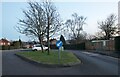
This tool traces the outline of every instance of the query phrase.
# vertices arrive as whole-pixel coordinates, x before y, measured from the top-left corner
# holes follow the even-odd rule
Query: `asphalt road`
[[[118,64],[118,59],[103,55],[96,54],[80,51],[70,51],[68,52],[73,52],[75,54],[82,60],[82,64],[78,65],[79,66],[57,68],[48,67],[38,66],[31,64],[21,59],[15,55],[13,54],[16,52],[24,52],[24,50],[20,51],[21,50],[5,50],[3,51],[2,52],[2,75],[118,75],[118,72],[120,72],[118,67],[119,67]]]

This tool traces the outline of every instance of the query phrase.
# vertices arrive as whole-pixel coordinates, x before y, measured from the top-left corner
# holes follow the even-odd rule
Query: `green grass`
[[[58,60],[58,51],[50,51],[50,55],[47,55],[47,54],[46,50],[43,54],[41,51],[31,52],[33,51],[29,52],[17,52],[17,54],[25,57],[35,61],[44,63],[49,64],[58,64],[59,63]],[[72,63],[81,62],[73,53],[69,52],[62,51],[60,54],[60,64],[67,64]]]

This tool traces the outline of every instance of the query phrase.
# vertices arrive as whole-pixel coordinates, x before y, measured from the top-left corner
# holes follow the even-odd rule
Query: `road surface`
[[[32,64],[25,61],[21,59],[15,55],[14,54],[14,53],[19,52],[27,52],[23,50],[22,51],[18,50],[5,50],[3,51],[2,52],[2,75],[118,75],[118,59],[103,55],[95,54],[81,51],[77,51],[71,50],[73,51],[69,51],[67,52],[72,52],[78,56],[78,59],[79,57],[82,61],[82,64],[78,65],[79,66],[57,68],[48,67],[38,66]]]

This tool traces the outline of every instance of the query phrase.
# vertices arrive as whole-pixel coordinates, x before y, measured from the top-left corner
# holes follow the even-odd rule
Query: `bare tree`
[[[17,26],[17,29],[19,32],[28,36],[33,36],[37,37],[41,45],[42,51],[43,52],[42,42],[44,37],[45,37],[46,25],[45,14],[43,8],[40,6],[42,5],[36,2],[28,2],[29,6],[29,10],[23,10],[23,12],[25,16],[25,18],[23,19],[19,19],[19,23],[17,23],[21,26]]]
[[[20,33],[32,36],[36,36],[40,42],[42,50],[43,51],[42,43],[43,39],[47,36],[48,46],[48,53],[49,55],[49,50],[50,46],[49,39],[54,33],[55,35],[56,30],[57,32],[58,30],[61,25],[60,17],[58,12],[57,12],[56,8],[53,3],[48,0],[49,1],[44,1],[40,3],[36,2],[28,2],[29,6],[29,10],[27,12],[26,10],[22,12],[25,14],[25,19],[20,19],[18,24],[22,25],[21,26],[17,26],[17,28]]]
[[[65,24],[67,27],[68,31],[72,32],[72,34],[71,38],[77,41],[79,41],[85,39],[85,36],[83,36],[87,33],[83,32],[83,25],[87,23],[85,23],[86,17],[80,16],[79,17],[77,13],[73,13],[75,14],[72,14],[73,19],[68,19]]]
[[[108,40],[115,34],[116,34],[116,29],[117,29],[115,25],[116,17],[114,14],[111,14],[106,20],[99,22],[98,23],[99,27],[105,34],[105,39]]]
[[[116,33],[120,36],[120,25],[118,21]]]
[[[59,13],[58,13],[56,8],[54,4],[48,0],[48,1],[43,2],[43,6],[45,11],[45,15],[47,28],[47,36],[48,48],[51,48],[50,47],[50,43],[49,39],[55,32],[59,30],[59,28],[61,25],[60,17]],[[48,50],[48,56],[49,54],[49,49]]]
[[[88,40],[91,40],[95,38],[95,36],[91,34],[88,33],[86,36],[87,41]]]
[[[105,36],[104,32],[100,31],[101,32],[96,32],[94,36],[94,39],[98,40],[102,40],[106,38],[103,36]]]

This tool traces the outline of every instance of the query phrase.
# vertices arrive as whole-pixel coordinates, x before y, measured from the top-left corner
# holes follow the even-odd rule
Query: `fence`
[[[85,43],[85,46],[86,50],[101,50],[114,51],[115,49],[115,41],[113,40],[96,40],[92,41],[89,41]]]

